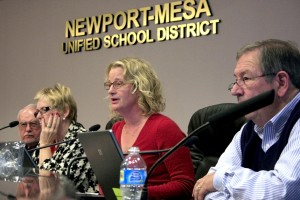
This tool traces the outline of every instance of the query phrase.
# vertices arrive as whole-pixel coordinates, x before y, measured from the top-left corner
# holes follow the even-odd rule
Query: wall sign
[[[195,37],[206,36],[218,33],[218,26],[221,21],[220,19],[212,19],[213,15],[208,0],[187,0],[183,1],[176,1],[164,4],[132,9],[125,11],[119,11],[113,14],[109,13],[66,21],[65,26],[65,37],[69,40],[62,43],[62,50],[64,54],[79,52],[121,47],[133,45],[167,41]],[[149,29],[149,23],[153,23],[155,28]],[[198,21],[189,22],[198,18]],[[131,31],[134,27],[135,31]]]

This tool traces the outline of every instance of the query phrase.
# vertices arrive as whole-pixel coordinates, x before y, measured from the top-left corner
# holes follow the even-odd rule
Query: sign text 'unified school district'
[[[85,51],[91,51],[106,48],[113,48],[141,44],[159,42],[181,39],[195,37],[206,36],[218,33],[218,26],[221,20],[212,18],[213,15],[208,0],[187,0],[183,1],[176,1],[164,4],[132,9],[125,11],[119,11],[113,14],[109,13],[66,21],[65,26],[65,37],[69,40],[62,43],[62,51],[66,54]]]

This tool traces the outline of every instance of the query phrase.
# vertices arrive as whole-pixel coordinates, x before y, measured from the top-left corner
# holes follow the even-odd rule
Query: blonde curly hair
[[[165,99],[162,93],[162,89],[161,84],[155,72],[149,63],[143,59],[130,57],[127,57],[113,62],[106,68],[105,79],[107,82],[109,73],[111,69],[119,67],[123,69],[124,73],[124,77],[125,81],[131,83],[133,86],[132,92],[138,92],[138,105],[142,110],[144,115],[149,116],[154,113],[162,112],[165,108]],[[113,116],[117,117],[119,114],[114,112],[111,110]]]

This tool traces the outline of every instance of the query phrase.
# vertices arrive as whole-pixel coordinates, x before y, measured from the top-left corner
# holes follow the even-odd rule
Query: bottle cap
[[[128,151],[131,153],[139,153],[140,151],[139,147],[130,147]]]

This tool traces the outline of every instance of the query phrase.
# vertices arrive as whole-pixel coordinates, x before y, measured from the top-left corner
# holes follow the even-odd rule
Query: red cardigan
[[[163,199],[190,199],[195,181],[192,162],[189,150],[187,147],[181,147],[171,155],[153,171],[152,175],[148,181],[148,197],[150,200]],[[155,150],[160,150],[170,148],[177,144],[181,140],[186,136],[184,134],[173,120],[161,114],[152,114],[145,124],[133,145],[139,147],[140,151]],[[114,124],[112,129],[120,146],[121,146],[121,135],[123,127],[126,123],[123,121],[119,121]],[[163,155],[161,154],[146,154],[142,155],[147,165],[147,170],[149,170],[154,163]]]

